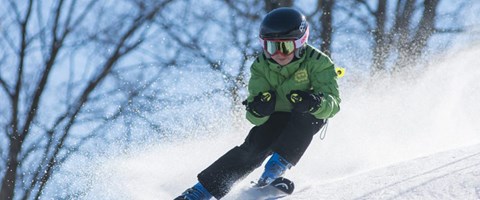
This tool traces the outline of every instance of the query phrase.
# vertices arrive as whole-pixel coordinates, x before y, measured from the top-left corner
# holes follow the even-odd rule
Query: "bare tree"
[[[357,0],[349,7],[356,7],[359,9],[341,8],[366,27],[365,32],[371,34],[373,39],[373,55],[372,66],[373,72],[382,71],[389,69],[393,71],[397,71],[418,62],[423,56],[429,40],[436,34],[444,32],[436,24],[438,12],[437,11],[440,4],[441,0],[408,0],[386,1],[380,0],[373,3],[369,1]],[[367,12],[360,12],[363,8]],[[367,13],[366,17],[361,13]]]
[[[119,96],[119,87],[109,90],[117,92],[109,92],[108,79],[114,75],[115,68],[121,60],[135,53],[147,39],[151,31],[148,26],[161,10],[173,0],[153,1],[128,0],[117,2],[115,6],[128,6],[131,10],[123,9],[124,13],[107,12],[113,5],[102,4],[97,1],[88,1],[64,0],[49,2],[30,0],[22,4],[12,0],[8,0],[8,18],[2,22],[2,33],[0,42],[5,49],[0,56],[4,58],[0,64],[0,96],[7,101],[0,106],[2,113],[9,114],[0,121],[2,126],[1,137],[6,139],[6,143],[0,143],[1,154],[0,191],[0,199],[38,199],[42,194],[53,173],[73,152],[77,151],[86,140],[98,136],[93,128],[90,133],[77,132],[79,128],[90,122],[98,128],[124,113],[127,108],[132,106],[132,99],[139,95],[154,79],[147,80],[139,86],[130,87],[125,98],[116,98],[119,103],[108,108],[97,105],[107,98]],[[91,52],[89,57],[85,57],[85,52]],[[67,62],[69,56],[72,62]]]

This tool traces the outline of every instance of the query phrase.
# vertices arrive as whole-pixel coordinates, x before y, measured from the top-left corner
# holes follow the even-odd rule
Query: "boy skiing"
[[[234,183],[241,179],[260,166],[267,157],[271,155],[260,178],[255,185],[259,187],[266,186],[282,177],[285,171],[296,165],[308,147],[313,137],[323,126],[328,118],[333,117],[339,110],[340,99],[337,82],[337,76],[334,65],[328,56],[308,44],[309,26],[303,14],[292,8],[278,8],[268,13],[264,18],[261,25],[260,38],[263,47],[264,53],[258,56],[251,67],[251,75],[248,85],[249,96],[245,102],[247,112],[246,117],[254,126],[250,131],[243,144],[233,148],[204,170],[198,176],[199,182],[176,198],[176,200],[207,200],[213,197],[220,199],[228,193]]]

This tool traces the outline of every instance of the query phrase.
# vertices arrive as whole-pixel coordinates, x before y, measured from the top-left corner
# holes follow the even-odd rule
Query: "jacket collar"
[[[284,66],[282,66],[277,63],[270,58],[271,59],[267,59],[267,61],[269,69],[278,73],[287,78],[291,76],[293,74],[299,69],[300,65],[305,59],[305,53],[304,53],[301,58],[297,59],[290,63]]]

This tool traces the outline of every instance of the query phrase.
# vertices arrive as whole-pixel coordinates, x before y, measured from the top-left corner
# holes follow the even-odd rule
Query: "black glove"
[[[274,112],[275,108],[276,97],[275,92],[270,90],[271,91],[265,92],[261,92],[256,96],[254,98],[252,102],[247,102],[246,100],[242,103],[246,106],[246,110],[256,117],[263,117],[271,115]]]
[[[293,111],[299,112],[302,113],[312,113],[318,110],[322,101],[322,94],[315,94],[303,91],[297,90],[295,90],[290,92],[291,93],[287,95],[287,99],[293,104]]]

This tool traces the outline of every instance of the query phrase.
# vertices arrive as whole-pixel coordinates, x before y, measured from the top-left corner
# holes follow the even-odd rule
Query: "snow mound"
[[[476,145],[465,148],[443,152],[389,166],[353,176],[330,182],[307,185],[302,185],[302,183],[297,183],[297,191],[291,196],[284,199],[420,199],[424,200],[433,199],[480,199],[480,145]]]

